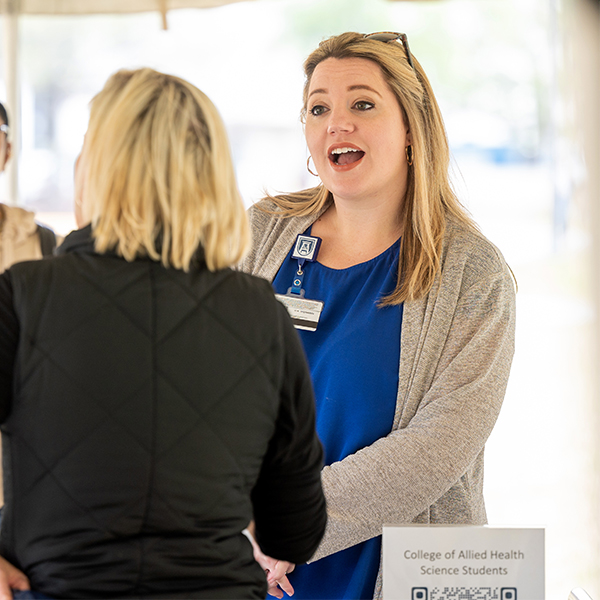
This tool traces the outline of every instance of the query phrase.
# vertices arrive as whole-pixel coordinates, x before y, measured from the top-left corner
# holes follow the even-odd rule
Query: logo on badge
[[[305,257],[309,257],[312,253],[315,244],[314,240],[309,240],[305,239],[301,241],[300,246],[298,249],[298,255]]]
[[[320,243],[320,238],[308,236],[299,235],[292,256],[295,259],[303,259],[309,261],[315,261]]]

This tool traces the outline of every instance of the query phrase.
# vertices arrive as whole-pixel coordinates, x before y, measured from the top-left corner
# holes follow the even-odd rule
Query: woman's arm
[[[300,340],[284,307],[274,299],[281,326],[282,344],[281,350],[283,361],[279,385],[280,403],[275,432],[269,443],[258,480],[252,492],[253,511],[256,528],[256,539],[261,549],[266,555],[295,564],[304,563],[311,557],[323,536],[327,515],[325,501],[320,478],[323,461],[323,450],[315,430],[315,404],[310,375]]]
[[[399,429],[347,458],[323,469],[322,477],[328,508],[328,523],[325,536],[312,561],[336,552],[380,534],[384,523],[410,523],[457,484],[478,458],[497,418],[504,395],[514,348],[515,303],[513,282],[506,270],[482,278],[459,295],[452,313],[441,301],[422,335],[406,397],[419,393],[418,406],[408,423],[401,422]],[[440,323],[447,323],[448,331],[441,343],[428,345],[426,339]],[[468,522],[468,507],[457,506],[456,522]],[[422,394],[419,390],[419,380],[430,378],[431,382]]]

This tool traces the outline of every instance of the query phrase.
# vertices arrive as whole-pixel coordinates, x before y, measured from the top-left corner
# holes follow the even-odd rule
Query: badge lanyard
[[[277,299],[285,305],[296,328],[309,331],[316,331],[324,304],[322,301],[305,299],[305,291],[302,287],[305,272],[304,267],[306,262],[315,262],[317,257],[321,242],[321,238],[305,235],[298,235],[291,258],[298,261],[298,268],[293,278],[292,285],[285,294],[276,294]]]

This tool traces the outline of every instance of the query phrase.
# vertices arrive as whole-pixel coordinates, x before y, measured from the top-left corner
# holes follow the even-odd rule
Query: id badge
[[[311,331],[316,331],[324,304],[322,301],[305,299],[298,294],[275,294],[276,298],[286,307],[296,329]]]
[[[297,236],[296,242],[290,258],[298,261],[298,268],[294,276],[292,283],[286,294],[275,294],[276,298],[286,307],[296,329],[308,331],[316,331],[324,304],[322,301],[305,299],[305,292],[302,288],[304,277],[304,272],[303,268],[305,264],[316,261],[321,242],[320,238],[301,234]]]

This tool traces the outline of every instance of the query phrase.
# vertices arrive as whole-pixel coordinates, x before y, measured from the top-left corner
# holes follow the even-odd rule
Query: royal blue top
[[[324,306],[316,332],[298,330],[310,365],[317,406],[317,431],[325,448],[325,465],[340,461],[391,432],[396,405],[403,306],[378,307],[378,302],[395,289],[398,273],[399,241],[373,260],[344,269],[332,269],[315,262],[305,264],[303,286],[306,299],[324,301]],[[372,598],[380,561],[381,535],[308,565],[300,565],[288,576],[295,589],[294,600],[323,599],[353,599]],[[285,294],[290,288],[299,263],[291,257],[293,247],[272,282],[277,293]]]

